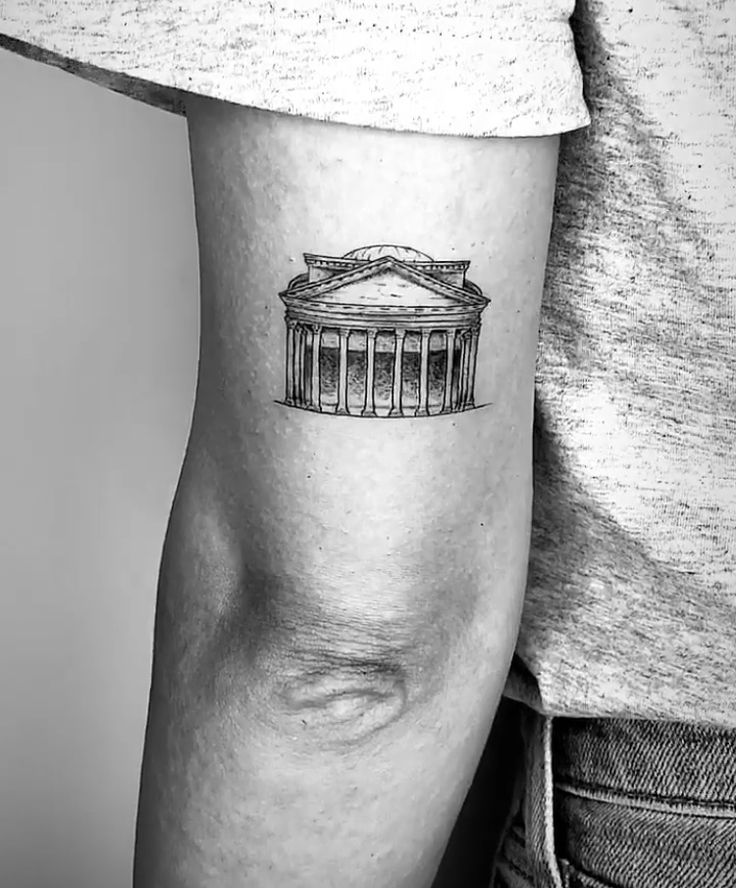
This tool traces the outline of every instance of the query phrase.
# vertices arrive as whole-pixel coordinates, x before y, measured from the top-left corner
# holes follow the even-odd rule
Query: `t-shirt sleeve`
[[[56,66],[118,92],[174,112],[183,113],[185,93],[191,92],[243,105],[317,119],[386,129],[473,136],[531,136],[558,133],[585,126],[589,121],[569,20],[575,0],[427,0],[420,2],[361,0],[293,0],[282,2],[192,0],[184,4],[170,0],[11,0],[0,7],[0,47]]]

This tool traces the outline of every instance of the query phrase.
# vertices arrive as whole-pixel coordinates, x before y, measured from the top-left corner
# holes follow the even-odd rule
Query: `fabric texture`
[[[736,165],[736,7],[718,0],[580,0],[573,23],[592,120],[589,129],[563,137],[541,324],[536,383],[535,492],[530,569],[520,636],[505,694],[547,714],[677,720],[736,727]]]
[[[492,888],[733,888],[736,872],[736,731],[691,723],[618,719],[561,719],[543,716],[521,705],[517,717],[527,765],[519,773],[518,787],[491,883]]]
[[[324,120],[389,129],[476,136],[525,136],[557,133],[586,125],[588,119],[568,20],[575,0],[432,0],[418,3],[357,0],[292,0],[286,3],[231,0],[214,4],[200,0],[183,4],[169,0],[5,0],[0,9],[0,46],[60,67],[105,86],[172,111],[183,111],[183,90],[240,104]]]

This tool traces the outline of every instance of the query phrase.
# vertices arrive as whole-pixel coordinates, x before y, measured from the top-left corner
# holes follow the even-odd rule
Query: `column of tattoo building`
[[[476,285],[465,279],[468,261],[436,261],[412,248],[385,245],[359,248],[339,257],[304,254],[308,271],[294,278],[280,296],[286,307],[285,403],[291,406],[330,414],[383,417],[428,416],[469,410],[475,406],[474,386],[481,313],[489,301]]]

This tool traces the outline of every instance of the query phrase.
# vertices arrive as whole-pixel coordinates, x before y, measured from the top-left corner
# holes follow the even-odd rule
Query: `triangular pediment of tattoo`
[[[362,305],[373,308],[383,305],[390,307],[400,305],[407,308],[428,307],[484,307],[488,300],[464,288],[456,287],[393,257],[384,257],[316,282],[294,286],[280,294],[287,304],[293,299],[322,303],[328,305]]]

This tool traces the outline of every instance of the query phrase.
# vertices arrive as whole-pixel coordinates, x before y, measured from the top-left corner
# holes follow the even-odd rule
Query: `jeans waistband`
[[[699,724],[613,719],[581,719],[555,718],[551,740],[555,783],[568,785],[578,790],[611,791],[647,802],[710,804],[736,807],[736,731]]]
[[[573,719],[543,716],[523,706],[519,712],[525,762],[508,825],[510,852],[514,849],[512,822],[523,822],[523,847],[514,864],[501,864],[504,885],[542,888],[568,888],[572,885],[632,884],[674,886],[733,886],[733,825],[736,818],[736,731],[699,724],[620,719]],[[719,854],[702,856],[703,836],[720,848]],[[596,882],[589,873],[607,873]],[[586,876],[574,875],[575,866]],[[688,856],[688,842],[694,844]]]

